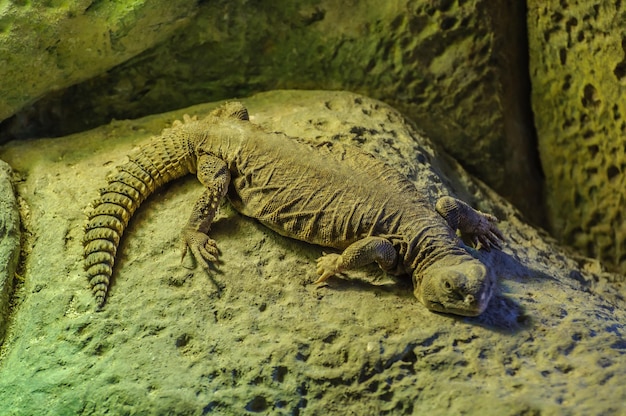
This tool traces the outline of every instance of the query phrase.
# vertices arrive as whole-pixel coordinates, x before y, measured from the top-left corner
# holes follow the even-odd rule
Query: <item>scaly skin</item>
[[[473,316],[483,313],[491,296],[495,278],[481,262],[469,255],[455,234],[456,230],[487,249],[497,246],[502,236],[495,226],[496,218],[475,210],[463,202],[449,197],[441,198],[433,208],[411,182],[389,166],[354,148],[329,143],[313,146],[277,133],[269,133],[250,123],[245,108],[239,103],[228,103],[214,111],[201,121],[185,118],[130,156],[130,161],[118,168],[118,173],[108,178],[109,185],[102,190],[87,223],[85,238],[85,267],[99,308],[104,304],[120,239],[133,213],[147,196],[164,183],[189,173],[195,173],[207,190],[196,203],[182,236],[184,246],[205,269],[217,259],[218,249],[208,233],[220,201],[225,195],[238,211],[259,221],[282,235],[344,251],[340,254],[323,255],[317,262],[318,284],[336,274],[375,262],[385,271],[395,274],[412,274],[416,297],[431,310]]]

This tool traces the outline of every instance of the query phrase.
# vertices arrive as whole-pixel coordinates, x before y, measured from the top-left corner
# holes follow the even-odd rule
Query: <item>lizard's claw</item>
[[[209,269],[211,263],[216,263],[219,252],[215,240],[211,239],[205,234],[201,232],[193,230],[184,230],[182,236],[182,245],[183,245],[181,261],[183,260],[188,250],[191,250],[191,252],[196,261],[205,269]]]
[[[341,255],[332,253],[334,254],[325,254],[321,257],[317,259],[317,266],[316,271],[320,276],[315,282],[315,284],[319,284],[323,282],[332,276],[336,274],[341,272],[340,265],[342,261]]]
[[[197,116],[190,117],[188,114],[184,114],[183,117],[183,121],[178,120],[174,120],[173,124],[172,122],[172,127],[179,127],[185,124],[192,122],[197,121]]]
[[[471,240],[477,249],[484,247],[486,251],[490,251],[493,248],[501,249],[500,241],[505,240],[503,235],[496,225],[498,219],[493,215],[477,211],[480,216],[474,228],[471,232],[465,234]]]

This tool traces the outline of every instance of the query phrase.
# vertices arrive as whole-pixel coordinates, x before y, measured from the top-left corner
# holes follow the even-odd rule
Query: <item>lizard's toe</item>
[[[471,241],[477,249],[485,248],[484,249],[489,252],[492,248],[501,249],[500,241],[504,240],[504,237],[500,230],[497,228],[496,224],[498,220],[495,216],[481,212],[481,220],[477,225],[471,236]]]
[[[319,278],[313,283],[316,284],[320,284],[326,281],[328,278],[333,276],[335,274],[331,272],[323,272]]]
[[[494,239],[499,245],[499,241],[504,241],[505,239],[504,235],[502,233],[494,224],[491,228],[491,232],[494,237]]]
[[[493,247],[500,249],[502,248],[501,245],[500,241],[504,239],[501,235],[497,235],[500,233],[496,233],[492,231],[492,232],[487,235],[488,241],[489,239],[489,244]]]
[[[182,257],[184,258],[188,248],[197,262],[205,269],[210,269],[210,263],[217,263],[219,251],[215,241],[209,238],[206,234],[193,230],[185,230],[183,233],[183,252]]]
[[[325,255],[317,259],[317,264],[316,271],[320,276],[315,282],[315,284],[319,284],[325,281],[330,277],[340,272],[339,266],[342,260],[341,255],[337,254],[325,254]]]
[[[488,239],[485,235],[481,235],[475,238],[475,240],[478,241],[478,244],[475,243],[475,247],[479,250],[483,248],[488,252],[491,250],[491,245]]]
[[[206,244],[192,247],[192,252],[197,261],[201,264],[203,268],[208,269],[209,267],[209,263],[213,263],[217,262],[217,249],[215,245],[210,245]]]
[[[490,214],[482,213],[488,221],[486,225],[487,230],[486,233],[491,241],[499,245],[499,241],[503,241],[505,239],[504,236],[497,226],[496,224],[499,222],[498,218]]]

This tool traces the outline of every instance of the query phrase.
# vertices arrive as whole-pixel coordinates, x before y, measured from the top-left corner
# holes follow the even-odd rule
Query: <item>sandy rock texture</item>
[[[237,0],[199,2],[195,16],[171,36],[160,33],[154,41],[155,46],[109,70],[102,70],[90,79],[66,89],[50,94],[0,127],[0,138],[65,135],[108,123],[113,119],[134,118],[205,102],[252,94],[256,92],[280,88],[351,90],[383,100],[404,112],[467,167],[512,200],[527,213],[540,216],[540,181],[529,106],[527,64],[518,57],[526,55],[521,3],[493,2],[482,0],[392,0],[388,1],[318,0],[255,2]],[[129,18],[128,27],[139,33],[141,28]],[[181,14],[190,6],[181,0]],[[160,2],[144,2],[155,4],[155,12],[160,10]],[[164,12],[163,20],[171,18]]]
[[[113,2],[86,0],[54,1],[20,1],[4,1],[0,6],[0,106],[0,121],[5,119],[50,92],[60,90],[104,72],[169,37],[174,30],[188,23],[197,2],[186,0],[163,1],[153,0],[126,0]]]
[[[626,410],[626,376],[623,283],[611,282],[592,260],[571,257],[543,233],[523,223],[517,211],[439,152],[396,111],[377,101],[346,92],[276,91],[245,98],[253,123],[312,141],[336,140],[357,145],[394,165],[416,183],[426,184],[425,198],[451,193],[502,219],[501,228],[507,238],[502,252],[475,252],[500,277],[499,290],[485,314],[473,319],[430,313],[413,297],[410,279],[393,279],[374,268],[331,279],[324,287],[315,287],[315,260],[323,249],[282,237],[224,205],[212,233],[222,251],[222,262],[210,276],[180,260],[179,233],[202,187],[193,176],[170,184],[149,198],[132,219],[119,251],[114,280],[105,309],[97,313],[81,265],[84,212],[106,177],[129,151],[184,114],[204,114],[218,104],[208,104],[132,121],[118,121],[88,132],[61,138],[9,143],[0,148],[0,157],[10,162],[24,179],[17,188],[31,209],[30,229],[36,237],[26,249],[25,282],[18,288],[10,330],[0,356],[0,404],[3,414],[232,414],[316,415],[321,414],[471,414],[490,415],[549,414],[620,414]]]
[[[528,17],[532,85],[532,103],[539,142],[539,148],[546,179],[548,214],[553,233],[561,240],[604,262],[622,273],[626,273],[626,227],[624,205],[626,197],[626,61],[626,6],[621,2],[580,2],[551,0],[547,1],[530,1]]]

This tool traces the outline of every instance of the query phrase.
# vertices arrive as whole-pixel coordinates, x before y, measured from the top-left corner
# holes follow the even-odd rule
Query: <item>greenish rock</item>
[[[0,120],[3,120],[52,91],[58,91],[102,73],[169,37],[173,31],[187,24],[195,9],[197,2],[188,0],[163,1],[153,0],[96,1],[90,0],[50,1],[22,1],[4,1],[0,3],[0,101]]]
[[[546,178],[546,195],[551,229],[560,240],[579,249],[587,255],[599,259],[612,269],[626,273],[626,220],[624,206],[626,198],[626,81],[626,6],[621,2],[571,2],[551,0],[552,1],[530,1],[528,17],[532,84],[532,101],[542,163]]]
[[[29,137],[35,135],[64,135],[107,123],[112,119],[129,119],[209,101],[248,96],[256,92],[279,88],[351,90],[380,99],[401,110],[465,166],[519,206],[526,214],[540,222],[542,194],[528,102],[528,79],[526,63],[518,57],[526,54],[521,4],[480,0],[459,1],[443,0],[398,0],[384,1],[319,0],[256,2],[240,0],[201,2],[194,20],[163,42],[116,67],[82,83],[49,96],[20,114],[0,131],[6,137]]]
[[[13,176],[13,172],[10,166],[5,162],[0,159],[0,344],[2,343],[9,325],[10,300],[15,284],[16,272],[19,258],[20,248],[20,217],[12,183]]]
[[[430,313],[413,297],[410,279],[393,279],[374,267],[329,280],[327,286],[316,287],[315,261],[322,248],[284,238],[224,205],[211,233],[221,249],[221,262],[210,275],[180,262],[180,232],[203,186],[192,176],[171,183],[151,196],[132,218],[121,245],[107,305],[97,313],[82,266],[82,240],[86,209],[115,166],[124,162],[126,154],[184,114],[203,115],[218,104],[213,103],[131,121],[117,121],[94,130],[62,138],[7,143],[0,148],[0,155],[24,178],[17,190],[30,209],[33,243],[25,260],[25,282],[18,288],[19,307],[13,311],[13,326],[0,354],[0,412],[4,415],[43,414],[302,414],[427,414],[431,415],[620,414],[626,402],[626,339],[621,329],[626,318],[623,282],[610,282],[593,260],[572,257],[543,233],[522,222],[518,211],[480,182],[474,181],[453,160],[441,153],[398,112],[379,101],[350,93],[321,91],[275,91],[244,99],[253,123],[318,143],[328,137],[358,146],[391,164],[425,189],[429,199],[449,193],[501,218],[500,227],[506,237],[503,251],[474,252],[500,276],[499,289],[486,313],[475,319]]]

